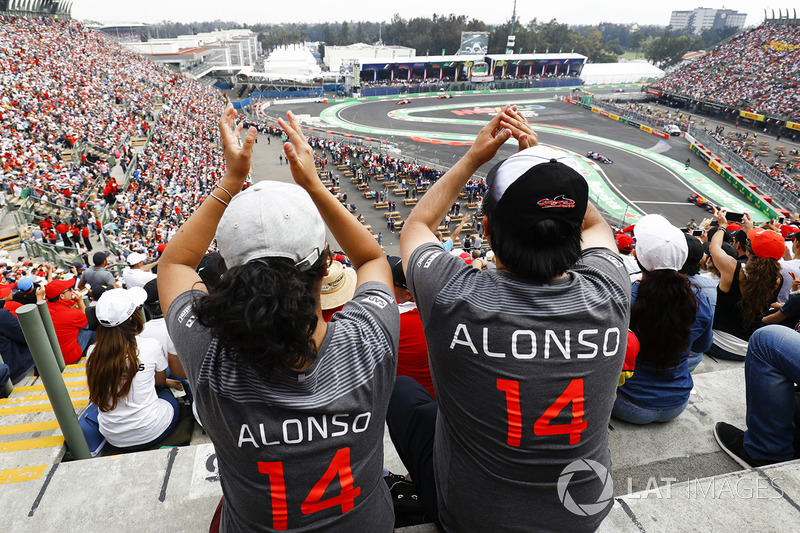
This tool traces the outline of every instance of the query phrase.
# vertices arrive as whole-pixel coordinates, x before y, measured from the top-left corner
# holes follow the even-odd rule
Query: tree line
[[[357,43],[396,45],[414,48],[418,55],[453,55],[459,50],[461,31],[489,31],[489,54],[505,54],[507,38],[511,29],[511,20],[499,25],[490,25],[480,20],[462,15],[437,15],[405,19],[395,14],[389,22],[349,21],[324,23],[254,24],[250,25],[223,21],[184,23],[163,22],[148,28],[146,38],[167,37],[211,31],[218,29],[247,28],[259,34],[259,39],[265,49],[308,41],[319,41],[325,44],[342,46]],[[629,57],[643,57],[662,68],[667,68],[680,62],[683,55],[688,51],[709,49],[738,32],[733,28],[707,30],[698,35],[688,31],[674,31],[664,26],[625,24],[602,22],[596,25],[569,25],[553,19],[545,22],[534,19],[526,23],[514,21],[515,53],[578,53],[586,56],[591,63],[617,62],[619,57],[627,52]]]

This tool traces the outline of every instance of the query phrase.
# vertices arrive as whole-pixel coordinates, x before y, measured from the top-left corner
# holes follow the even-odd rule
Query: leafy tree
[[[326,24],[325,23],[323,31],[323,41],[328,45],[336,45],[336,40],[334,36],[333,30],[331,29],[330,25]]]
[[[341,24],[337,41],[337,44],[341,46],[352,44],[350,40],[350,32],[348,23],[349,22],[345,21]]]
[[[674,38],[670,31],[666,31],[660,38],[654,40],[648,48],[646,52],[646,57],[656,65],[662,68],[667,68],[677,64],[681,61],[682,56],[687,52],[691,50],[694,40],[686,35],[680,35]]]
[[[355,42],[368,43],[369,39],[364,28],[363,23],[359,21],[357,25],[355,37]]]

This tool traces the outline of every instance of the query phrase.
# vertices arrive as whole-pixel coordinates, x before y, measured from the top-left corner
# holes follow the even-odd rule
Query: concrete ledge
[[[800,512],[800,462],[794,461],[763,468],[736,472],[727,475],[689,481],[617,498],[611,512],[598,531],[602,533],[634,533],[682,531],[796,531]]]
[[[735,368],[693,375],[695,385],[690,398],[690,404],[682,414],[672,421],[641,426],[627,423],[612,417],[610,424],[609,442],[611,451],[616,496],[646,488],[650,478],[674,478],[678,480],[726,474],[740,468],[719,448],[713,436],[713,429],[716,422],[724,421],[745,429],[745,389],[743,364]]]

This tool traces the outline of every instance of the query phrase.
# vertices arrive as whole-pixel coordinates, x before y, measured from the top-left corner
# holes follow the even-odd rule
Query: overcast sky
[[[75,0],[72,13],[75,18],[111,23],[130,22],[154,23],[164,20],[183,22],[222,20],[255,23],[305,22],[313,23],[348,20],[389,21],[396,12],[403,18],[430,17],[434,13],[445,15],[452,13],[477,18],[491,24],[501,23],[511,18],[514,0],[440,0],[436,2],[425,0],[372,1],[302,0],[293,2],[281,0],[225,3],[207,0],[145,0],[119,2],[108,0]],[[540,21],[548,21],[554,18],[561,22],[571,24],[593,24],[604,22],[668,25],[671,10],[690,10],[698,7],[723,8],[721,3],[674,0],[670,2],[651,2],[640,0],[618,0],[611,2],[600,0],[573,0],[566,2],[536,2],[529,0],[518,0],[517,5],[517,18],[525,24],[535,17]],[[727,0],[723,7],[748,14],[747,25],[756,25],[764,19],[763,8],[785,8],[785,3],[755,7],[760,3],[742,0]]]

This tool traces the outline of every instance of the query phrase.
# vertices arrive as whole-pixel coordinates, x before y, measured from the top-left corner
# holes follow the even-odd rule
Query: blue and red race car
[[[606,157],[596,152],[588,151],[586,157],[605,164],[613,164],[613,161]]]

